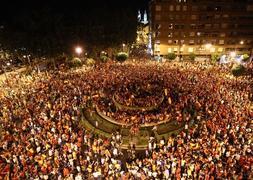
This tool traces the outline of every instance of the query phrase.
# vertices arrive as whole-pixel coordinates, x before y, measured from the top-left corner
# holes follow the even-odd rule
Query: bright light
[[[222,52],[223,50],[223,48],[218,48],[218,52]]]
[[[207,44],[205,45],[206,49],[210,49],[212,45],[213,44]]]
[[[79,56],[83,51],[81,47],[80,47],[76,47],[75,50],[75,51]]]
[[[243,45],[244,43],[244,41],[240,41],[240,44]]]
[[[236,55],[236,52],[232,51],[234,52],[230,52],[230,55],[233,59]]]
[[[123,42],[122,46],[125,47],[125,44]]]
[[[210,49],[210,52],[214,53],[215,52],[215,48],[214,47]]]
[[[193,52],[193,48],[191,47],[189,47],[188,50],[188,52],[192,53]]]

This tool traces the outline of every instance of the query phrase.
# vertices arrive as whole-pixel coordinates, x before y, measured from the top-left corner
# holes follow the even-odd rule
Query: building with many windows
[[[197,56],[205,55],[204,56],[214,53],[227,54],[233,52],[240,54],[245,53],[252,54],[253,40],[253,0],[151,0],[149,5],[150,23],[150,29],[152,49],[155,55],[166,55],[173,52],[179,55],[187,55],[194,52]]]

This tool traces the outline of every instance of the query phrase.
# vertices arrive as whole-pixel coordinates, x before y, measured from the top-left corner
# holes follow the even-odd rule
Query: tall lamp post
[[[5,67],[3,68],[4,72],[5,79],[8,84],[7,70],[7,66],[8,67],[11,65],[10,62],[7,62]]]
[[[124,42],[122,45],[122,51],[124,52],[126,44]]]

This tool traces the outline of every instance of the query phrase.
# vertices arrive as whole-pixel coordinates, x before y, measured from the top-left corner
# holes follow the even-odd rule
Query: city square
[[[229,34],[230,30],[213,30],[209,25],[203,29],[187,29],[193,25],[208,24],[214,23],[209,19],[201,20],[201,12],[208,11],[207,16],[226,13],[226,8],[232,7],[239,12],[245,7],[247,12],[239,16],[251,17],[249,25],[253,23],[253,16],[249,15],[253,9],[252,0],[226,2],[222,1],[215,4],[211,1],[202,2],[191,0],[150,0],[137,3],[129,1],[125,10],[129,16],[124,16],[122,4],[111,1],[102,3],[99,10],[95,4],[85,6],[87,12],[98,12],[91,21],[80,11],[81,5],[76,10],[83,21],[91,24],[86,29],[68,13],[76,25],[66,25],[71,31],[65,33],[71,37],[72,29],[79,27],[81,32],[72,34],[79,36],[69,48],[59,42],[73,42],[67,39],[55,38],[56,45],[44,38],[44,29],[41,29],[42,37],[19,37],[22,41],[33,40],[29,46],[26,41],[22,44],[8,35],[13,33],[13,38],[23,33],[37,33],[28,28],[20,29],[14,25],[20,23],[3,18],[2,31],[0,61],[0,179],[62,179],[67,180],[98,179],[141,179],[253,179],[253,62],[252,58],[253,46],[253,38],[240,32],[253,33],[252,29],[233,30],[238,32],[236,37],[211,36],[210,34]],[[49,8],[50,3],[45,5],[31,6],[38,11],[42,7],[51,16],[50,23],[63,23],[68,20],[57,20],[60,10]],[[103,14],[113,17],[115,12],[119,13],[118,22],[105,21]],[[180,13],[186,18],[187,13],[190,22],[174,19]],[[23,23],[31,22],[23,17],[27,12],[20,10]],[[121,19],[130,23],[121,30],[121,23]],[[45,32],[54,32],[50,25],[45,30]],[[41,22],[33,22],[40,27],[45,24]],[[234,23],[240,23],[239,17]],[[168,14],[169,19],[164,20]],[[229,16],[234,16],[231,11]],[[115,29],[109,29],[114,25]],[[99,31],[111,27],[105,31]]]

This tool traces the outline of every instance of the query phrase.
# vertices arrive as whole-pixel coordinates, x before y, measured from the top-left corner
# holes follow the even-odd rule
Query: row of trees
[[[221,54],[216,53],[212,53],[210,59],[212,63],[214,63],[218,62],[220,60]],[[164,57],[170,60],[175,60],[177,56],[175,53],[168,53],[168,55]],[[196,58],[196,54],[192,53],[191,53],[187,56],[187,60],[188,59],[192,61],[194,61]],[[249,60],[249,55],[247,54],[243,54],[243,61],[246,62]]]
[[[177,56],[175,53],[170,53],[165,57],[170,60],[175,60]],[[194,61],[196,57],[196,54],[192,53],[191,52],[188,56],[188,59],[192,61]]]

